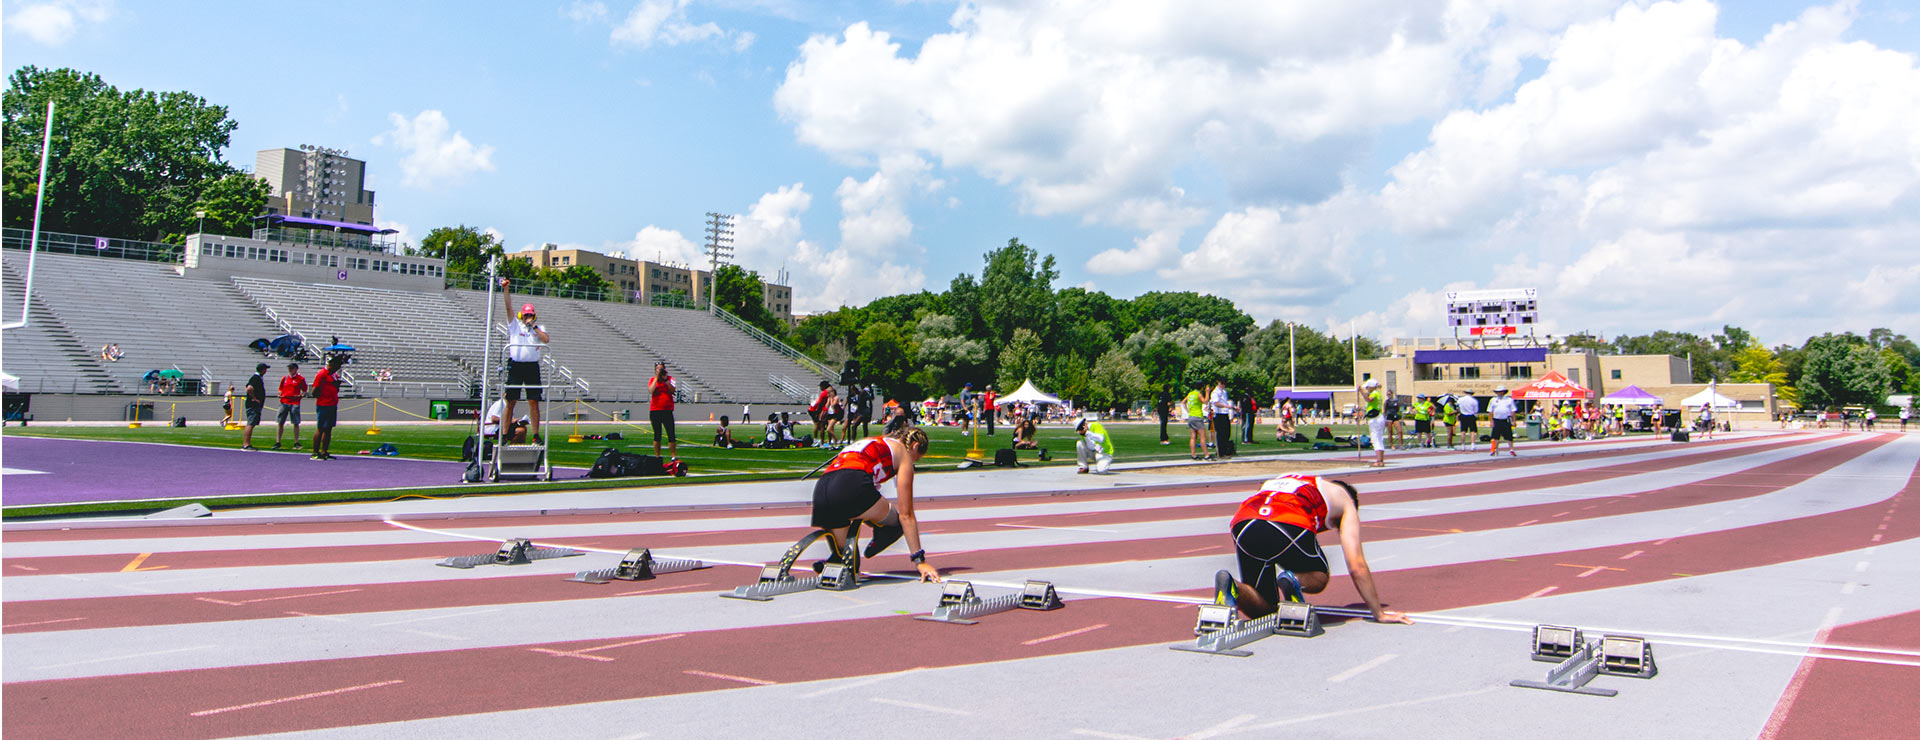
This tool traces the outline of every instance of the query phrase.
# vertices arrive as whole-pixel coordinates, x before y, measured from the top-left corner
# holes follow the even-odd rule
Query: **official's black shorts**
[[[1432,423],[1431,419],[1416,419],[1414,422],[1414,430],[1416,434],[1429,434],[1432,430]]]
[[[316,428],[320,431],[329,431],[337,424],[337,406],[320,406],[316,405]]]
[[[872,507],[881,497],[877,487],[873,484],[871,475],[865,471],[848,469],[829,472],[817,481],[814,492],[811,525],[820,529],[837,529],[845,526]]]
[[[1473,416],[1463,416],[1459,418],[1459,430],[1466,433],[1477,433],[1477,418]]]
[[[509,361],[504,396],[506,400],[521,400],[523,393],[521,386],[539,386],[543,384],[540,363],[536,362],[521,362]],[[536,387],[524,389],[525,397],[530,400],[538,401],[543,399],[543,388]]]
[[[1247,583],[1271,603],[1279,603],[1279,584],[1274,565],[1298,574],[1305,572],[1331,572],[1313,532],[1292,524],[1259,519],[1248,519],[1234,523],[1232,529],[1242,582]]]
[[[1514,433],[1511,419],[1494,419],[1492,427],[1491,438],[1497,440],[1503,440],[1511,442],[1514,440]]]
[[[650,410],[649,415],[653,434],[656,439],[660,439],[664,426],[665,438],[671,443],[677,443],[677,439],[675,427],[674,412],[670,408],[661,410]]]

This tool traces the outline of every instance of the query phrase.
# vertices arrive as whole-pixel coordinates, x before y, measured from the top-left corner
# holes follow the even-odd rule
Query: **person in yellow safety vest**
[[[1450,396],[1442,398],[1440,405],[1441,415],[1448,432],[1447,449],[1452,450],[1455,446],[1455,432],[1458,421],[1458,411],[1455,400]]]
[[[1614,434],[1625,435],[1626,410],[1624,405],[1620,405],[1615,407],[1613,414],[1614,424]]]
[[[1433,442],[1432,425],[1432,418],[1434,411],[1433,401],[1424,394],[1417,394],[1412,407],[1412,417],[1414,421],[1414,427],[1415,445],[1421,447],[1431,447]]]
[[[1076,453],[1078,464],[1077,474],[1088,474],[1091,465],[1092,473],[1107,475],[1114,458],[1114,452],[1109,434],[1100,422],[1081,417],[1076,425],[1076,430],[1081,439],[1076,443]]]
[[[1549,440],[1557,441],[1561,439],[1561,418],[1557,410],[1549,408],[1544,415],[1544,422]]]
[[[1567,438],[1571,439],[1578,428],[1576,416],[1576,404],[1570,401],[1563,404],[1560,410],[1561,422],[1561,427]]]
[[[1364,412],[1370,440],[1376,454],[1376,460],[1369,467],[1386,467],[1384,459],[1386,444],[1385,436],[1387,421],[1384,411],[1385,396],[1378,380],[1369,378],[1357,390],[1358,396],[1364,400]]]

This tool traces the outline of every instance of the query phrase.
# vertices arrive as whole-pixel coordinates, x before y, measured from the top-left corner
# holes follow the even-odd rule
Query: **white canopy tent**
[[[1062,401],[1057,397],[1041,391],[1032,384],[1031,380],[1027,378],[1017,390],[1012,393],[997,398],[996,406],[1004,406],[1019,403],[1026,403],[1064,405]]]
[[[1709,388],[1686,398],[1680,404],[1686,408],[1698,408],[1711,402],[1712,406],[1717,409],[1737,409],[1741,406],[1739,402],[1721,395],[1714,388]]]

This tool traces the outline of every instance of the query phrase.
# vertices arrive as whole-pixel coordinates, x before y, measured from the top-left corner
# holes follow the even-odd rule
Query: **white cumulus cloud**
[[[82,24],[103,22],[114,14],[113,4],[107,0],[55,0],[51,2],[32,2],[16,5],[5,17],[6,28],[20,30],[39,43],[51,46],[64,45],[76,32]]]
[[[750,32],[727,31],[711,21],[696,23],[688,20],[687,9],[690,0],[643,0],[634,6],[622,20],[613,27],[609,37],[614,44],[642,49],[650,48],[656,43],[673,46],[715,39],[731,39],[729,46],[736,51],[744,51],[751,46],[756,36]],[[605,20],[609,14],[604,5],[594,2],[595,9],[568,12],[576,21],[597,22]]]
[[[399,113],[389,114],[392,130],[372,138],[375,145],[391,145],[402,152],[400,163],[404,184],[427,189],[449,181],[457,181],[474,172],[495,170],[493,158],[494,147],[490,145],[475,145],[460,132],[453,131],[445,115],[440,110],[428,109],[410,119]]]

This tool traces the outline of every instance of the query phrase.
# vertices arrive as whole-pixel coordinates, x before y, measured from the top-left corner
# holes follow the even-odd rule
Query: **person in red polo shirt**
[[[334,427],[337,422],[337,410],[341,380],[338,373],[347,360],[344,356],[336,354],[329,358],[325,368],[315,374],[311,392],[316,405],[316,427],[313,437],[313,453],[309,458],[316,460],[333,460],[329,452]]]
[[[277,416],[276,439],[272,449],[282,449],[282,437],[287,423],[291,421],[293,428],[293,449],[299,449],[301,445],[300,431],[301,419],[300,406],[309,388],[306,378],[300,374],[298,363],[288,363],[286,374],[279,383],[279,398],[281,406]]]
[[[1233,517],[1231,528],[1242,578],[1236,582],[1228,571],[1220,570],[1215,577],[1216,604],[1235,606],[1250,619],[1276,612],[1279,601],[1303,602],[1305,594],[1319,593],[1330,583],[1330,570],[1315,535],[1337,526],[1348,574],[1377,622],[1412,623],[1404,614],[1383,610],[1361,545],[1358,492],[1347,482],[1291,473],[1266,481],[1258,492],[1244,501]]]
[[[657,458],[661,454],[660,441],[663,429],[668,440],[670,459],[677,459],[677,436],[674,416],[676,384],[672,376],[668,374],[666,362],[656,362],[655,374],[648,382],[650,393],[650,421],[653,433],[653,450]]]

